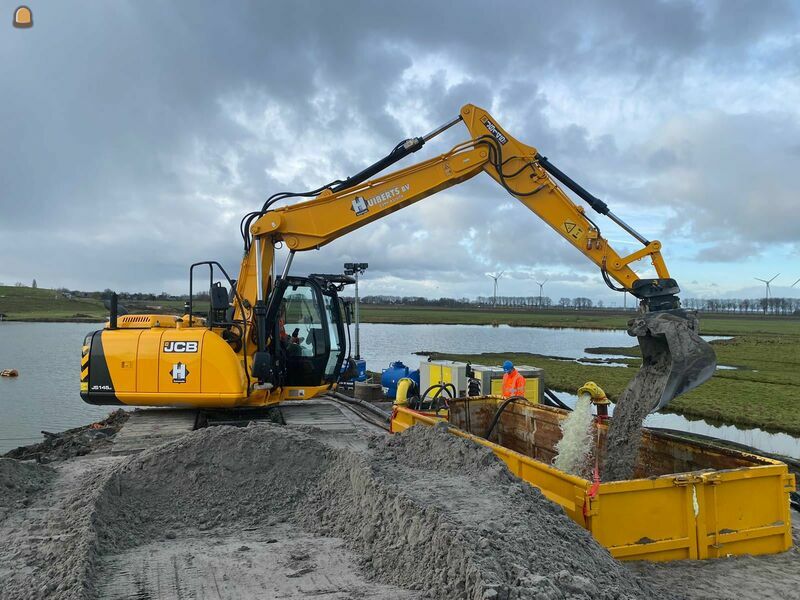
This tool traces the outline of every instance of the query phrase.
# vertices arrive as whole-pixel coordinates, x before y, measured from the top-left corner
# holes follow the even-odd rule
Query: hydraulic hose
[[[441,384],[434,384],[430,386],[421,394],[420,395],[420,401],[423,401],[428,394],[433,390],[438,388],[442,388],[444,386]]]
[[[454,397],[449,390],[448,385],[443,385],[434,395],[432,399],[430,409],[438,411],[439,409],[439,401],[440,397],[443,401],[444,407],[445,408],[449,409],[449,403],[443,394],[446,394],[451,399],[455,398]]]
[[[490,440],[490,437],[502,414],[509,404],[516,401],[523,401],[529,404],[531,403],[523,396],[511,396],[504,401],[498,408],[488,429],[484,437],[486,440]]]
[[[449,391],[450,386],[455,392],[455,388],[452,383],[446,384],[438,383],[430,386],[419,396],[421,409],[427,395],[433,390],[438,388],[438,390],[431,399],[431,404],[430,408],[433,408],[434,404],[440,395],[446,391],[450,398],[454,398],[456,396]]]

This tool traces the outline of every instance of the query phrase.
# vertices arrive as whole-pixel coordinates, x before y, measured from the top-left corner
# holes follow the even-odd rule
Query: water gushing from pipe
[[[557,455],[552,465],[560,470],[578,476],[588,476],[590,472],[589,458],[593,444],[593,421],[591,396],[587,393],[583,393],[579,397],[574,410],[561,422],[562,436],[555,448]]]

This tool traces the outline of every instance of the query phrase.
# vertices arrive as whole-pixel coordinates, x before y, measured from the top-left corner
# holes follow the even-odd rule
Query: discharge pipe
[[[610,401],[604,391],[599,385],[592,381],[588,381],[576,391],[579,397],[584,394],[589,395],[592,403],[596,406],[597,416],[602,419],[608,419],[608,408],[610,404]]]
[[[327,392],[328,395],[336,399],[350,404],[359,406],[386,421],[391,421],[391,414],[367,402],[350,397],[337,391],[332,390]]]
[[[529,404],[531,403],[524,396],[511,396],[504,401],[497,410],[489,427],[484,437],[488,441],[490,441],[490,437],[494,430],[503,412],[510,403],[518,401],[523,401]]]
[[[396,406],[408,406],[408,397],[409,393],[413,388],[416,385],[414,381],[410,378],[405,377],[398,380],[396,390],[396,395],[393,404]]]

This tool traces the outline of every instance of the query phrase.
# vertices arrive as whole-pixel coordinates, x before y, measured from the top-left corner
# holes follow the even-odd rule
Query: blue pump
[[[388,368],[382,370],[381,381],[381,385],[383,389],[384,396],[388,398],[395,398],[396,394],[397,386],[398,381],[403,378],[411,378],[416,384],[418,389],[420,385],[420,374],[419,369],[412,370],[401,361],[391,362]]]

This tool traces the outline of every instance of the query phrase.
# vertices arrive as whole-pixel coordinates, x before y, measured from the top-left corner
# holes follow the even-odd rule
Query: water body
[[[116,408],[94,406],[84,403],[79,397],[80,358],[83,339],[88,332],[100,328],[101,324],[49,323],[17,323],[1,322],[0,327],[0,370],[13,368],[21,372],[18,378],[0,378],[0,454],[18,446],[41,441],[41,430],[54,432],[90,423],[102,418]]]
[[[619,355],[589,354],[584,351],[588,347],[624,347],[637,345],[636,338],[629,336],[625,330],[599,330],[552,328],[514,327],[503,325],[496,327],[481,325],[417,325],[373,324],[361,324],[361,356],[367,360],[368,369],[378,372],[394,361],[400,360],[412,368],[417,368],[426,357],[413,354],[420,351],[467,354],[515,352],[540,354],[568,359],[619,359]],[[728,339],[722,336],[703,336],[705,340]]]

